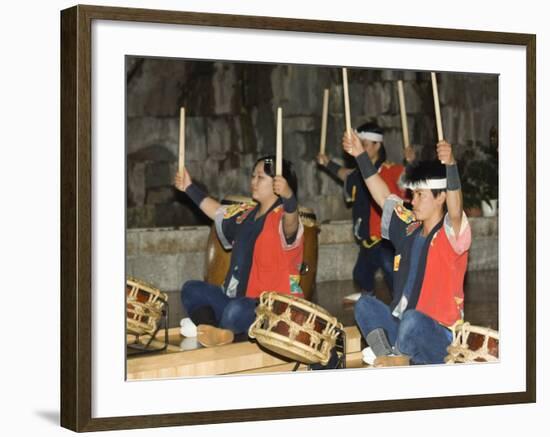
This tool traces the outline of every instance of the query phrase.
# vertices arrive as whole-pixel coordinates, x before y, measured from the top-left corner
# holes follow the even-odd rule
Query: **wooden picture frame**
[[[535,63],[536,41],[535,35],[465,30],[307,20],[280,18],[86,6],[76,6],[61,12],[61,325],[64,334],[61,338],[61,425],[77,432],[168,426],[343,415],[535,402],[536,398],[536,232],[536,168],[535,164],[536,114],[536,72]],[[91,328],[92,306],[92,154],[91,150],[92,132],[92,24],[93,20],[102,20],[232,28],[348,35],[371,37],[400,38],[519,46],[526,49],[525,82],[526,100],[526,260],[526,356],[525,391],[517,392],[391,400],[276,407],[218,411],[214,414],[207,411],[115,417],[92,417],[92,352],[93,333]]]

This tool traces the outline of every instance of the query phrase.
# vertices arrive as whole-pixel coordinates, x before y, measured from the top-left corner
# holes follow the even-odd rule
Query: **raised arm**
[[[287,241],[293,238],[298,231],[299,225],[299,218],[297,200],[292,190],[283,176],[275,176],[273,179],[273,192],[282,198],[284,212],[283,217],[283,231]]]
[[[351,136],[349,136],[345,133],[342,140],[342,145],[345,152],[355,157],[357,163],[368,189],[376,203],[382,208],[383,208],[386,199],[391,193],[386,183],[378,173],[367,154],[364,150],[360,140],[355,132],[351,132]]]
[[[438,158],[446,167],[447,186],[446,199],[447,210],[455,235],[459,235],[463,213],[463,204],[461,187],[457,164],[454,157],[451,144],[443,140],[436,145]]]
[[[219,202],[203,193],[193,182],[186,168],[183,168],[183,174],[177,172],[177,173],[174,179],[174,185],[178,190],[186,193],[189,197],[209,218],[213,220],[216,212],[221,205]]]
[[[353,172],[353,169],[349,169],[339,165],[334,161],[329,159],[327,155],[321,153],[317,155],[317,160],[318,164],[324,167],[332,174],[342,181],[345,181],[349,174]]]

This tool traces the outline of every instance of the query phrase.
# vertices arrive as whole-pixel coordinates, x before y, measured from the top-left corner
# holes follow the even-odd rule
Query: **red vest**
[[[467,250],[458,255],[453,249],[448,239],[443,226],[434,236],[428,250],[425,273],[422,287],[416,309],[432,318],[445,326],[451,326],[457,321],[462,319],[463,303],[464,298],[463,283],[467,266],[468,254]]]
[[[297,236],[298,240],[293,244],[293,248],[288,250],[283,249],[281,238],[280,228],[283,215],[283,206],[278,206],[266,216],[263,229],[255,242],[252,265],[247,286],[246,296],[250,298],[258,298],[263,291],[276,291],[283,294],[291,294],[291,279],[296,285],[299,281],[299,271],[303,258],[303,234]],[[303,297],[302,291],[293,287],[292,294],[298,297]]]

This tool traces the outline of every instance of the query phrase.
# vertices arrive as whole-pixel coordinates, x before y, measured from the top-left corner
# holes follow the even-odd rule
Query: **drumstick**
[[[398,93],[400,109],[402,129],[403,140],[404,148],[408,148],[410,146],[409,137],[407,117],[406,109],[405,104],[405,99],[403,87],[403,81],[399,79],[397,83],[398,87]]]
[[[351,136],[351,128],[350,113],[349,94],[348,90],[347,69],[345,68],[342,69],[343,77],[343,83],[344,99],[345,111],[346,133],[349,136]]]
[[[321,134],[320,145],[320,154],[325,154],[326,137],[327,123],[328,109],[329,93],[329,89],[324,89],[323,105],[322,120]]]
[[[282,117],[282,108],[278,106],[277,113],[277,120],[276,143],[276,175],[282,175]]]
[[[438,92],[438,88],[437,84],[436,73],[432,71],[431,76],[433,92],[434,104],[436,121],[438,140],[438,142],[442,141],[444,138],[441,118],[440,107]]]
[[[185,158],[184,160],[185,150],[185,108],[181,106],[180,111],[180,119],[179,142],[179,153],[178,168],[178,172],[181,176],[183,173],[184,166]]]

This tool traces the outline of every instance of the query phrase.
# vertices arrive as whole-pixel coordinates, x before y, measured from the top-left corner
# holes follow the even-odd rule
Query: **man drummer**
[[[182,303],[190,318],[182,320],[182,335],[195,336],[203,346],[214,346],[233,342],[234,335],[245,334],[255,318],[255,309],[259,295],[266,290],[303,297],[299,283],[303,252],[303,226],[299,218],[297,200],[297,180],[291,162],[282,160],[282,175],[275,175],[275,156],[269,156],[258,160],[254,166],[251,179],[251,192],[254,202],[225,206],[205,194],[193,183],[187,170],[175,176],[175,188],[185,192],[200,209],[214,221],[218,237],[226,250],[231,249],[230,267],[222,287],[195,280],[188,281],[182,286],[181,297]]]
[[[396,250],[393,264],[394,276],[394,296],[390,307],[369,296],[362,296],[355,306],[355,316],[357,324],[376,358],[374,366],[439,363],[443,363],[447,347],[452,341],[451,327],[463,318],[463,283],[467,265],[468,250],[471,244],[471,230],[462,206],[462,196],[460,180],[451,145],[445,141],[440,141],[436,146],[438,161],[422,161],[408,167],[403,178],[404,185],[412,191],[412,211],[405,208],[401,199],[391,192],[363,149],[360,140],[355,133],[344,135],[342,143],[345,151],[354,157],[372,197],[383,210],[381,227],[382,237],[391,240]]]
[[[346,203],[352,203],[353,230],[356,241],[359,246],[359,253],[353,271],[353,278],[362,293],[374,295],[375,272],[379,269],[383,271],[385,281],[391,294],[393,286],[393,262],[394,249],[390,241],[382,239],[380,231],[381,209],[373,200],[357,168],[344,168],[323,154],[319,154],[317,158],[318,163],[323,166],[332,174],[344,183],[344,191]],[[386,160],[386,152],[383,142],[383,131],[376,123],[368,122],[358,127],[356,132],[363,150],[380,176],[385,182],[391,192],[402,197],[403,191],[398,184],[399,179],[404,170],[403,166]],[[361,294],[357,293],[348,297],[357,300]]]

